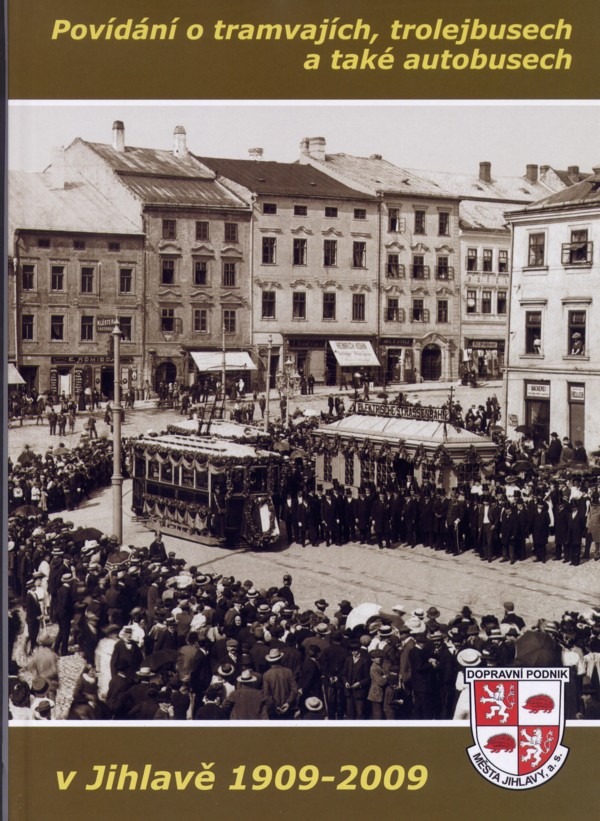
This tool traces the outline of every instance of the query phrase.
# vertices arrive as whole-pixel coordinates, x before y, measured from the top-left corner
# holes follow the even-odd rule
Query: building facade
[[[551,431],[581,442],[589,449],[596,449],[600,441],[600,419],[595,411],[594,401],[600,389],[600,308],[598,297],[600,286],[600,168],[587,179],[530,206],[507,215],[513,231],[513,258],[507,374],[507,422],[509,435],[515,435],[517,426],[525,425],[538,443],[547,442]]]

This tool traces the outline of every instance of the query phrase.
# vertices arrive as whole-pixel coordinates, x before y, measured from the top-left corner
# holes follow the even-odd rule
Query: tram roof
[[[324,435],[340,435],[341,437],[363,439],[367,438],[378,441],[386,441],[392,446],[401,438],[407,446],[429,445],[435,447],[442,445],[450,449],[473,446],[477,449],[486,450],[493,449],[497,446],[489,437],[480,435],[462,428],[456,428],[450,423],[379,416],[373,416],[354,414],[340,419],[330,424],[317,428],[314,433]]]
[[[156,435],[144,434],[133,441],[134,446],[146,446],[159,447],[165,450],[182,451],[192,452],[220,458],[242,459],[247,457],[259,459],[261,457],[279,457],[280,454],[245,444],[209,437],[203,437],[174,434],[162,434]]]
[[[220,439],[236,439],[240,441],[247,439],[269,438],[269,434],[262,429],[251,425],[246,425],[227,420],[214,419],[210,423],[210,432],[209,439],[214,436]],[[185,420],[168,426],[168,433],[184,436],[189,439],[190,435],[194,435],[198,429],[199,422],[205,425],[207,421],[197,419]]]

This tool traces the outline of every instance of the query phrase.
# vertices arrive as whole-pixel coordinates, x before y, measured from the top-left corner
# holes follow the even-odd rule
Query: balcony
[[[414,323],[428,323],[430,320],[430,313],[428,309],[414,309],[410,311],[410,321]]]
[[[591,265],[593,260],[593,242],[581,242],[563,243],[561,247],[561,260],[563,266],[580,266]]]
[[[387,308],[385,315],[385,322],[405,322],[405,310],[402,308]]]
[[[410,274],[412,279],[421,280],[426,280],[430,278],[430,267],[426,265],[418,264],[414,264],[410,266]]]
[[[393,279],[398,279],[405,278],[405,265],[398,263],[386,262],[386,278]]]
[[[436,280],[441,281],[450,281],[454,280],[454,268],[449,266],[435,266],[435,276]]]

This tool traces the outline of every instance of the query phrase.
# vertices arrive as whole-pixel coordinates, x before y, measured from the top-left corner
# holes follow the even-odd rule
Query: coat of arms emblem
[[[491,782],[504,788],[521,790],[536,787],[546,782],[558,772],[568,755],[568,748],[561,745],[564,727],[564,685],[569,679],[570,670],[564,668],[466,668],[465,679],[470,688],[470,704],[471,726],[475,744],[467,750],[472,763],[481,775]]]

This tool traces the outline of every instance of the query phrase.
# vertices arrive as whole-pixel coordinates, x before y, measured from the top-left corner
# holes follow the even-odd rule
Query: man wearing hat
[[[25,616],[27,627],[29,652],[31,653],[37,644],[37,639],[43,617],[41,603],[36,591],[36,582],[33,577],[26,582],[27,593],[25,603]]]
[[[227,696],[223,704],[223,708],[231,720],[266,720],[268,716],[262,690],[257,688],[258,684],[256,676],[249,670],[244,670],[237,678],[237,685],[235,690]]]
[[[292,719],[298,693],[298,686],[291,670],[282,666],[283,652],[273,647],[265,659],[271,667],[265,672],[263,679],[263,695],[269,718],[274,719]]]
[[[59,653],[63,656],[68,655],[68,645],[74,608],[74,604],[72,588],[73,577],[70,572],[65,572],[61,578],[61,585],[58,590],[57,594],[56,611],[56,618],[59,628],[54,647],[55,652]]]
[[[370,684],[370,660],[368,655],[357,640],[350,643],[350,655],[346,660],[342,673],[342,678],[346,699],[346,718],[352,720],[361,720],[365,718],[366,699]]]
[[[277,594],[278,598],[284,599],[289,606],[294,607],[295,605],[295,598],[292,590],[291,589],[292,582],[293,580],[291,575],[286,573],[283,577],[283,586],[278,589]]]
[[[546,450],[545,458],[546,460],[546,464],[556,465],[559,463],[562,449],[562,445],[557,432],[552,432],[550,435],[550,441]]]

